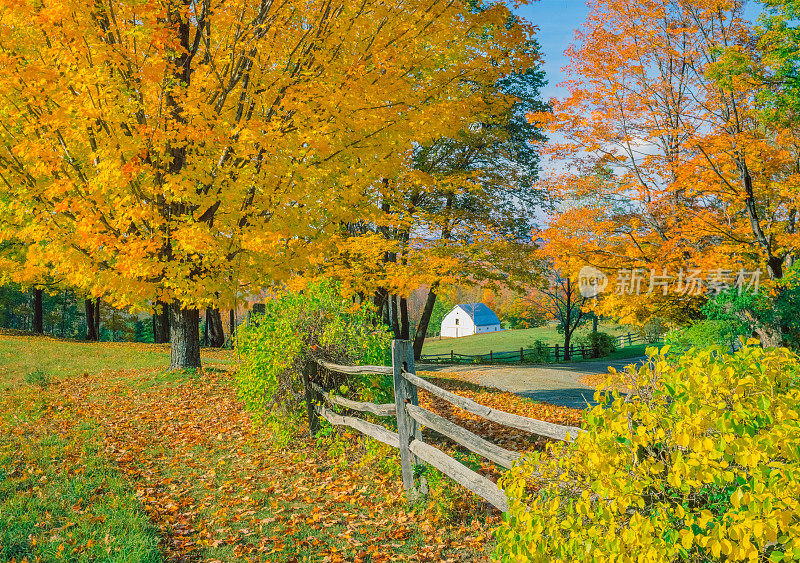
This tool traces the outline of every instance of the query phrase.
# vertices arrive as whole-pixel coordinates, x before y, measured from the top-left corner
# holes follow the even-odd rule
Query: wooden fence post
[[[451,348],[451,362],[455,361],[454,360],[454,352]]]
[[[555,362],[558,363],[559,361],[559,346],[557,343],[555,346]]]
[[[524,362],[524,351],[522,346],[520,349],[520,362]]]
[[[319,402],[321,398],[317,392],[312,387],[311,383],[316,377],[318,366],[314,360],[310,359],[306,364],[303,374],[303,382],[305,394],[305,402],[306,402],[309,431],[312,436],[316,435],[320,428],[319,418],[315,409],[315,404]]]
[[[421,431],[418,424],[407,412],[405,408],[406,404],[418,405],[418,395],[416,386],[407,381],[402,375],[403,368],[410,373],[415,373],[413,350],[410,342],[405,340],[392,340],[392,361],[396,414],[403,483],[409,500],[414,500],[418,495],[427,493],[427,486],[423,478],[417,485],[414,473],[414,468],[419,462],[415,455],[409,450],[409,445],[412,440],[421,440]]]
[[[632,337],[630,332],[628,332],[627,335],[628,341],[628,345],[631,346],[632,344]]]
[[[493,361],[493,352],[491,349],[489,355],[490,362]]]

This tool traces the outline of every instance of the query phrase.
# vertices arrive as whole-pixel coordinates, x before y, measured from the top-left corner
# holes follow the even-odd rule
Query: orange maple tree
[[[169,303],[173,368],[199,366],[198,308],[228,305],[328,256],[342,224],[373,220],[375,184],[404,168],[411,145],[463,128],[464,119],[487,105],[476,85],[492,80],[515,67],[508,46],[524,39],[521,29],[506,26],[510,10],[499,3],[477,10],[468,1],[418,0],[396,4],[377,1],[247,2],[243,0],[154,0],[99,0],[90,4],[73,0],[0,0],[0,174],[6,190],[0,200],[1,242],[12,238],[26,246],[25,268],[47,264],[55,277],[121,307],[146,310],[158,302]]]
[[[543,236],[548,242],[549,254],[572,261],[575,275],[581,264],[592,264],[607,273],[622,269],[642,274],[643,291],[607,292],[597,305],[602,311],[640,322],[653,315],[685,321],[704,294],[664,295],[662,284],[652,291],[651,278],[681,283],[681,271],[698,270],[732,278],[742,271],[763,271],[770,280],[780,280],[800,245],[795,223],[798,203],[797,177],[798,139],[794,130],[765,127],[758,119],[758,91],[742,75],[731,72],[733,56],[755,62],[750,24],[742,17],[742,3],[729,0],[702,2],[683,0],[597,0],[569,55],[569,96],[554,102],[554,113],[533,115],[564,140],[549,147],[553,155],[568,160],[567,172],[552,177],[548,188],[565,203]]]

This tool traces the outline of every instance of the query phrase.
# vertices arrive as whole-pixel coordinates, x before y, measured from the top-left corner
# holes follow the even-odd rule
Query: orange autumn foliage
[[[702,2],[679,0],[597,0],[569,55],[571,60],[568,97],[554,102],[553,113],[533,115],[562,140],[548,147],[552,155],[569,162],[568,171],[551,178],[547,188],[565,202],[543,236],[548,242],[548,253],[571,263],[575,274],[582,264],[592,264],[609,275],[620,269],[641,269],[644,279],[642,293],[615,295],[614,279],[596,305],[603,312],[641,322],[654,315],[681,321],[692,315],[703,295],[663,294],[661,286],[648,295],[650,276],[668,274],[676,284],[680,270],[700,269],[707,275],[714,270],[763,272],[762,281],[781,278],[800,246],[796,223],[799,199],[797,165],[800,143],[797,131],[766,126],[759,121],[757,88],[730,70],[730,52],[755,61],[758,55],[752,49],[750,24],[743,18],[741,3],[725,0]]]

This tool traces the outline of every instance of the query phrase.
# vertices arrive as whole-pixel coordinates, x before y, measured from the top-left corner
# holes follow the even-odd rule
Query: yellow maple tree
[[[148,309],[158,301],[169,303],[173,368],[199,366],[198,308],[230,304],[326,257],[342,224],[373,220],[375,184],[401,170],[413,144],[463,128],[462,119],[486,104],[475,85],[511,70],[517,62],[507,47],[523,39],[521,30],[508,25],[509,9],[497,3],[476,11],[472,3],[431,0],[390,3],[374,0],[247,2],[243,0],[99,0],[88,5],[76,0],[0,0],[0,180],[5,185],[0,207],[4,241],[11,238],[27,246],[26,268],[47,263],[55,276],[74,287],[128,309]]]

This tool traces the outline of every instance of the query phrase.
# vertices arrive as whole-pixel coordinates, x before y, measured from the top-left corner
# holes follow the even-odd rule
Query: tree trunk
[[[408,303],[406,297],[400,297],[400,340],[410,340],[410,323],[408,311]]]
[[[98,334],[96,328],[94,317],[95,317],[95,308],[93,300],[87,298],[84,303],[86,320],[86,330],[87,328],[86,339],[89,341],[98,341]]]
[[[564,333],[564,362],[571,360],[570,345],[571,340],[572,332],[566,329]]]
[[[772,244],[771,237],[767,237],[763,231],[757,209],[756,200],[752,184],[752,178],[746,163],[743,159],[739,158],[737,163],[746,197],[744,201],[746,210],[751,227],[751,230],[758,244],[766,255],[767,271],[770,279],[781,279],[783,276],[783,258],[774,254]]]
[[[749,325],[764,347],[782,347],[784,343],[783,329],[781,325],[780,315],[773,311],[773,317],[777,320],[772,323],[763,323],[755,313],[748,309],[733,311],[729,303],[725,308],[726,311],[741,320],[745,325]]]
[[[380,318],[384,326],[391,326],[389,295],[387,290],[383,288],[376,291],[376,301],[378,304],[378,310]]]
[[[171,356],[170,370],[201,368],[199,333],[199,312],[195,309],[184,309],[179,302],[174,302],[169,308]]]
[[[94,331],[97,341],[101,340],[100,339],[100,298],[96,299],[95,298],[93,319],[94,327]]]
[[[158,344],[162,343],[166,343],[170,341],[170,323],[169,304],[159,301],[157,304],[158,308],[153,316],[153,326],[154,342]]]
[[[63,294],[62,303],[62,309],[61,313],[62,315],[60,321],[60,337],[64,338],[65,334],[65,330],[67,302],[68,295],[67,294],[67,290],[64,290]]]
[[[391,321],[391,325],[393,333],[395,339],[400,339],[400,328],[398,316],[398,309],[397,296],[393,294],[389,296],[391,308],[390,313]]]
[[[783,335],[780,326],[770,326],[762,325],[754,328],[754,331],[757,335],[763,347],[782,347],[784,343]]]
[[[229,333],[231,340],[231,344],[233,347],[233,339],[235,334],[236,328],[236,321],[235,310],[231,309],[229,313]],[[224,344],[224,335],[223,337],[223,346]]]
[[[43,290],[34,287],[33,292],[33,301],[32,306],[33,310],[32,329],[33,333],[43,334]]]
[[[220,310],[217,308],[207,308],[206,313],[206,324],[209,336],[208,341],[210,347],[219,348],[223,347],[225,342],[225,338]]]
[[[428,293],[425,305],[422,312],[419,322],[416,329],[413,346],[415,360],[420,360],[425,339],[437,296],[435,292],[436,286],[432,285]]]

